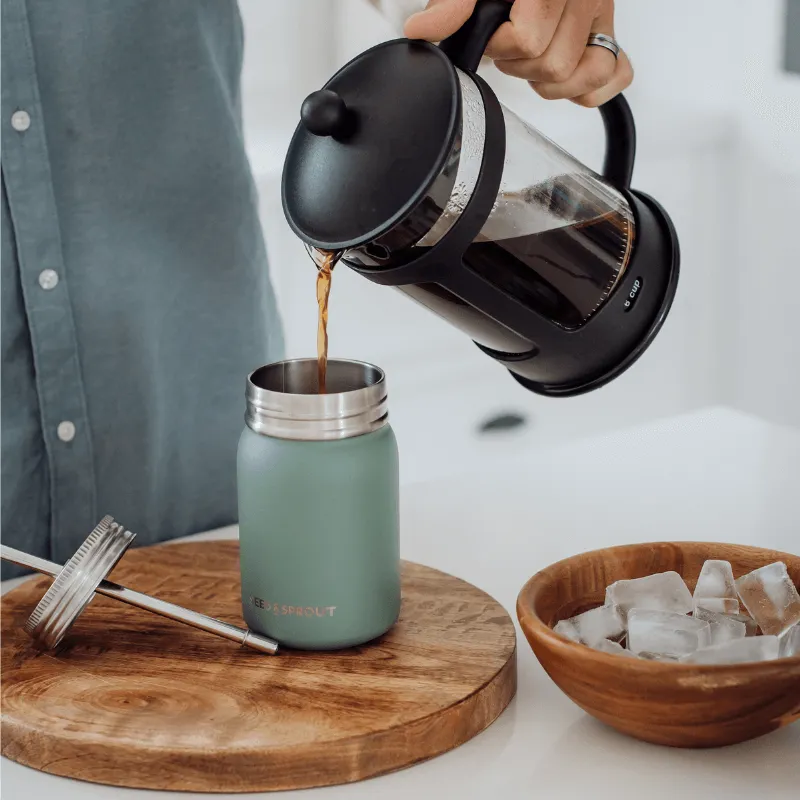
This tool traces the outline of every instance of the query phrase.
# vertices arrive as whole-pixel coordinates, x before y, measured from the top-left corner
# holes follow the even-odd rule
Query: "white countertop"
[[[800,430],[775,426],[731,410],[715,408],[541,451],[487,469],[487,473],[405,486],[402,498],[402,556],[454,573],[490,592],[513,614],[516,594],[528,577],[547,564],[577,552],[615,544],[667,539],[714,540],[765,546],[800,553]],[[650,745],[623,736],[587,716],[554,686],[519,633],[519,692],[510,707],[486,732],[454,751],[401,772],[356,784],[286,794],[299,798],[460,798],[541,798],[559,800],[594,798],[671,798],[797,800],[800,783],[800,723],[751,742],[715,750],[679,750]],[[40,797],[62,800],[197,797],[99,786],[49,776],[2,759],[3,800]]]

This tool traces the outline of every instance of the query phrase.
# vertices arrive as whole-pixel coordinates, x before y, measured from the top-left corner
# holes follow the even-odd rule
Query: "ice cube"
[[[711,597],[700,597],[694,596],[693,600],[695,609],[702,608],[717,613],[733,615],[739,613],[740,607],[738,599]]]
[[[749,615],[741,613],[736,614],[725,614],[729,617],[734,620],[741,622],[745,625],[747,637],[759,635],[759,631],[758,624]]]
[[[623,647],[619,643],[606,639],[601,639],[592,645],[593,649],[608,653],[620,655],[628,657],[637,657],[633,653]]]
[[[631,651],[637,654],[643,651],[667,655],[682,656],[709,645],[711,639],[710,628],[708,622],[678,613],[637,607],[630,610],[628,614],[628,646]]]
[[[699,575],[693,596],[695,605],[720,613],[738,613],[739,605],[732,568],[730,562],[723,560],[715,560],[711,559],[705,561]],[[707,604],[711,599],[724,600],[729,600],[729,603],[715,603]]]
[[[695,664],[718,665],[752,662],[776,659],[779,655],[779,639],[773,635],[765,635],[736,640],[698,650],[681,658],[680,662]]]
[[[701,608],[696,607],[694,613],[694,618],[705,621],[709,623],[711,639],[711,646],[746,637],[746,626],[744,622],[732,618],[728,616]]]
[[[562,620],[555,625],[553,630],[558,634],[572,641],[580,642],[580,637],[577,630],[570,620]]]
[[[693,605],[691,593],[678,572],[670,571],[635,579],[617,581],[609,586],[606,591],[606,604],[616,605],[624,617],[633,608],[658,610],[686,614],[692,611]]]
[[[739,578],[735,583],[740,599],[763,633],[769,635],[779,635],[800,621],[800,594],[789,576],[786,565],[782,562],[776,562],[755,570]]]
[[[603,639],[620,639],[625,633],[624,622],[619,612],[614,606],[605,605],[590,610],[563,621],[571,624],[577,634],[578,640],[586,644],[591,645]]]
[[[800,656],[800,623],[797,623],[780,637],[780,657],[785,658],[795,656]]]

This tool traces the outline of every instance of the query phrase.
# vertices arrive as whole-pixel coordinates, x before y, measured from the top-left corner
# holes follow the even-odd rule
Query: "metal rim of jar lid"
[[[41,646],[48,649],[55,648],[94,596],[95,590],[113,569],[135,538],[135,534],[116,523],[111,516],[105,516],[93,530],[78,550],[63,567],[25,624],[25,631]]]
[[[328,359],[327,383],[329,391],[325,394],[318,393],[317,359],[293,359],[261,366],[248,376],[246,392],[247,406],[245,421],[248,427],[256,433],[277,438],[308,441],[326,441],[350,438],[373,432],[388,424],[388,397],[384,372],[374,365],[352,360]]]

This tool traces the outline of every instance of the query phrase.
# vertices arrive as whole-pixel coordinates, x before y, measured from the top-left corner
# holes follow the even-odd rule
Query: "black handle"
[[[636,134],[634,120],[629,104],[621,93],[599,107],[605,128],[606,146],[603,175],[615,188],[622,190],[630,190],[634,165],[636,146]]]
[[[510,18],[511,2],[507,0],[478,0],[471,16],[461,28],[441,43],[440,47],[455,65],[464,71],[475,72],[491,38],[499,27]],[[606,137],[606,148],[603,175],[615,188],[627,191],[630,187],[635,157],[636,137],[634,120],[629,106],[623,95],[618,95],[599,107],[603,119]]]

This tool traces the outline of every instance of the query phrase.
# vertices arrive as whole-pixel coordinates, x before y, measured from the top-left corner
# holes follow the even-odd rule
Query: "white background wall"
[[[800,294],[800,103],[800,76],[781,71],[782,3],[744,4],[741,23],[749,39],[741,59],[741,89],[736,110],[741,132],[732,171],[736,177],[735,208],[731,230],[738,245],[736,300],[731,310],[733,363],[731,392],[734,404],[777,421],[800,425],[800,332],[795,322]]]
[[[656,196],[671,212],[679,232],[683,254],[681,286],[669,321],[649,352],[632,370],[604,389],[573,400],[546,400],[525,393],[460,334],[402,296],[341,269],[336,275],[331,306],[331,354],[375,361],[389,373],[394,423],[403,444],[405,479],[415,479],[509,455],[544,442],[719,403],[732,405],[783,422],[800,425],[800,336],[792,319],[800,289],[800,264],[795,227],[800,226],[800,78],[780,72],[782,0],[671,0],[617,0],[617,36],[634,61],[637,80],[627,93],[637,120],[639,149],[634,185]],[[303,96],[322,85],[335,69],[372,44],[398,35],[396,19],[388,21],[362,0],[240,0],[248,39],[243,85],[247,139],[262,198],[262,214],[291,357],[313,355],[315,344],[314,274],[309,260],[283,221],[279,197],[280,168]],[[542,102],[523,82],[504,77],[491,68],[483,72],[504,102],[588,164],[598,168],[602,155],[602,128],[598,113],[561,102]],[[522,411],[532,422],[517,436],[484,439],[474,433],[480,420],[503,410]]]

